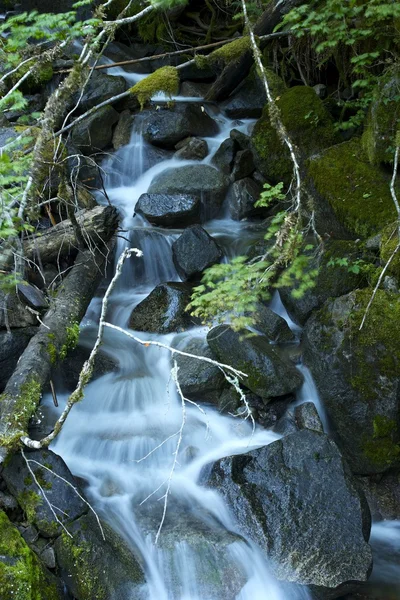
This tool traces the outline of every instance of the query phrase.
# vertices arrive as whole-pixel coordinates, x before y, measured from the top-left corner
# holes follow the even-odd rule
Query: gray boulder
[[[118,600],[143,600],[144,573],[138,559],[122,538],[117,534],[105,523],[101,521],[104,537],[96,519],[91,513],[81,517],[69,525],[68,529],[73,537],[71,538],[64,534],[59,537],[55,544],[55,551],[62,578],[72,596],[78,600],[93,600],[97,598],[114,598]]]
[[[179,355],[175,355],[179,370],[178,376],[181,388],[184,396],[194,400],[207,402],[216,403],[223,387],[225,383],[225,378],[220,369],[212,364],[190,357]],[[191,354],[216,360],[215,356],[204,339],[200,338],[193,338],[184,346],[179,349]]]
[[[232,129],[230,133],[230,138],[236,143],[237,147],[241,150],[245,150],[250,148],[251,146],[251,137],[246,134],[242,132],[237,129]]]
[[[100,109],[79,123],[73,128],[71,136],[72,142],[83,154],[88,155],[96,152],[105,148],[111,144],[113,132],[113,125],[119,120],[119,114],[110,106],[105,106]]]
[[[208,145],[206,141],[202,139],[198,138],[187,138],[189,139],[183,140],[176,145],[177,151],[174,156],[178,159],[193,160],[203,160],[207,156],[208,152]]]
[[[140,196],[135,208],[136,213],[143,215],[151,224],[166,227],[183,227],[200,221],[200,201],[198,197],[189,195],[177,194],[173,195],[163,194],[151,194],[145,193]]]
[[[248,177],[252,174],[255,169],[252,153],[248,148],[244,150],[240,150],[237,152],[235,157],[231,175],[231,180],[236,181]]]
[[[127,89],[127,83],[122,76],[112,76],[99,71],[94,71],[85,89],[79,105],[79,111],[83,113],[114,96],[121,94]],[[71,106],[75,106],[80,96],[80,92],[79,92],[71,97]]]
[[[398,443],[400,439],[400,356],[396,325],[400,320],[400,298],[396,295],[378,289],[361,330],[360,326],[372,293],[371,289],[356,291],[325,303],[323,308],[310,317],[304,330],[304,359],[314,378],[331,424],[335,440],[346,457],[353,472],[360,474],[381,473],[398,464],[400,452]]]
[[[38,450],[26,454],[27,459],[35,462],[30,462],[29,465],[50,503],[57,507],[57,517],[66,527],[75,519],[87,512],[88,506],[73,490],[70,486],[60,479],[57,474],[76,488],[76,481],[61,457],[48,450]],[[11,459],[4,468],[2,475],[10,492],[15,496],[30,522],[34,524],[43,536],[51,537],[62,533],[62,527],[55,519],[53,514],[34,480],[22,455],[18,453],[13,455]]]
[[[372,568],[372,553],[368,544],[371,522],[369,509],[364,496],[350,472],[335,443],[323,434],[308,430],[303,430],[246,454],[224,458],[214,465],[210,480],[211,485],[219,490],[227,502],[243,533],[251,538],[265,550],[271,561],[271,568],[276,577],[283,582],[309,587],[315,598],[329,600],[340,597],[368,578]]]
[[[262,190],[261,186],[252,179],[248,177],[234,182],[231,187],[228,194],[229,210],[232,218],[238,221],[247,218],[260,216],[265,210],[254,207],[255,202],[260,198],[260,194]]]
[[[188,329],[192,324],[191,319],[188,312],[186,312],[186,308],[190,301],[190,288],[184,284],[176,282],[172,282],[159,285],[142,301],[133,309],[130,317],[128,326],[133,330],[164,334]]]
[[[219,128],[217,123],[204,111],[200,105],[193,103],[186,104],[182,103],[177,103],[173,109],[163,107],[158,110],[151,110],[143,112],[140,126],[145,140],[154,145],[172,149],[182,139],[192,136],[213,136],[218,132]]]
[[[190,165],[166,170],[154,178],[149,188],[148,193],[167,194],[186,194],[196,196],[201,199],[202,211],[202,219],[206,220],[215,216],[218,212],[225,198],[229,183],[226,177],[216,169],[208,165],[201,164],[199,165]]]
[[[9,333],[5,331],[0,331],[0,392],[4,390],[8,380],[12,374],[20,357],[27,346],[31,338],[37,331],[37,327],[18,328]]]
[[[184,231],[180,237],[172,243],[172,249],[173,260],[178,273],[183,280],[193,279],[200,275],[207,268],[219,261],[222,256],[222,252],[220,248],[213,238],[199,225],[194,225]]]
[[[212,164],[216,167],[223,173],[226,175],[230,175],[237,148],[235,143],[233,139],[229,138],[222,142],[215,154],[211,160]]]
[[[6,329],[7,325],[12,329],[15,328],[25,328],[33,325],[37,325],[38,323],[36,316],[27,310],[25,302],[24,304],[15,292],[11,292],[6,294],[0,290],[0,329]]]
[[[249,336],[249,331],[236,332],[228,325],[221,325],[214,328],[208,333],[207,340],[209,345],[220,361],[233,367],[245,373],[248,377],[243,377],[242,384],[267,402],[273,397],[282,396],[292,393],[301,385],[303,378],[297,369],[290,363],[283,359],[269,342],[267,337],[262,335]]]

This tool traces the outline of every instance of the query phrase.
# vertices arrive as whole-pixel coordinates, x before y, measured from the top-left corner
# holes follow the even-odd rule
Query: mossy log
[[[220,75],[210,89],[205,99],[209,101],[220,101],[228,97],[247,75],[253,63],[253,58],[252,51],[249,49],[244,51],[238,59],[232,61],[225,67]],[[284,15],[297,6],[303,3],[302,0],[269,0],[265,10],[255,25],[254,30],[255,36],[261,36],[271,34],[282,19]],[[260,46],[265,46],[266,42]]]
[[[48,380],[51,369],[55,362],[62,359],[76,343],[79,332],[79,325],[103,275],[112,245],[111,239],[116,227],[116,219],[113,219],[114,231],[109,230],[107,239],[103,238],[103,243],[92,249],[81,250],[78,254],[74,266],[61,285],[37,333],[30,341],[22,355],[14,372],[8,382],[4,392],[0,397],[0,463],[4,460],[8,452],[18,447],[21,435],[26,434],[29,421],[40,400],[41,393]]]

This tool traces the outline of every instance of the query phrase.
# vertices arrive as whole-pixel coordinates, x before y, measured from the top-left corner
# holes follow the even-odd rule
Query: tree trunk
[[[235,61],[227,65],[210,89],[205,98],[208,101],[220,101],[228,97],[232,92],[247,75],[254,61],[252,52],[249,50],[244,52],[238,61]],[[303,0],[270,0],[266,9],[258,20],[254,27],[254,35],[261,36],[271,34],[282,19],[291,9],[303,3]]]
[[[26,435],[29,421],[39,402],[43,388],[47,383],[53,364],[63,356],[74,345],[77,327],[84,315],[101,279],[104,275],[108,255],[112,247],[110,239],[116,228],[116,219],[113,219],[114,229],[109,231],[106,240],[103,236],[102,244],[94,235],[93,243],[97,244],[95,249],[80,250],[73,267],[61,286],[37,333],[31,340],[20,358],[17,367],[8,382],[4,392],[0,399],[0,464],[4,459],[8,452],[18,447],[21,435]]]

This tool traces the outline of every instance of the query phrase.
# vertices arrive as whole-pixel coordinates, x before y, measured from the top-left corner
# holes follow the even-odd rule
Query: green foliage
[[[371,265],[362,259],[358,259],[352,260],[347,257],[333,257],[328,261],[327,266],[330,267],[335,267],[337,266],[341,267],[345,267],[349,273],[359,274],[366,271],[369,272]]]
[[[175,67],[167,66],[159,69],[137,83],[130,89],[130,93],[136,96],[142,109],[151,99],[155,95],[161,91],[170,97],[178,93],[180,81],[178,71]]]
[[[266,208],[270,206],[273,202],[286,199],[286,195],[282,193],[283,187],[284,186],[283,182],[279,182],[276,186],[272,186],[268,183],[263,184],[264,191],[260,195],[260,199],[255,202],[254,207]]]

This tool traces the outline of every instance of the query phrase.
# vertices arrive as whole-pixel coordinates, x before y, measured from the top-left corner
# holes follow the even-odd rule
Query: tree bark
[[[21,435],[26,435],[29,421],[39,402],[42,391],[48,380],[52,366],[67,349],[71,342],[71,327],[80,323],[104,273],[107,262],[107,257],[112,247],[111,237],[117,226],[114,220],[114,231],[110,230],[107,238],[102,240],[102,245],[98,244],[94,249],[81,250],[78,254],[74,266],[63,282],[37,333],[30,341],[22,355],[14,372],[8,382],[4,392],[0,399],[0,464],[8,453],[18,447]]]
[[[232,92],[247,75],[254,61],[252,52],[249,50],[242,54],[239,60],[228,64],[214,83],[207,94],[204,100],[211,101],[220,101],[228,97]],[[270,0],[266,9],[258,20],[254,27],[254,34],[257,36],[263,36],[272,33],[275,28],[286,14],[293,8],[303,3],[303,0]]]

